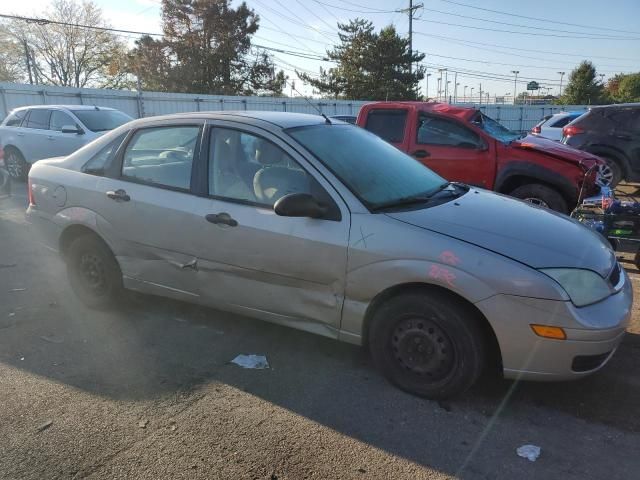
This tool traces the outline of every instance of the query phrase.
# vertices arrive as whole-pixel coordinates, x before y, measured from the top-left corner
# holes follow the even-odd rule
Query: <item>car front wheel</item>
[[[568,213],[568,208],[567,203],[560,193],[548,186],[540,184],[527,184],[517,188],[510,193],[510,196],[521,199],[531,204],[546,208],[562,213]]]
[[[10,175],[13,179],[22,180],[26,180],[30,167],[30,166],[25,160],[22,154],[18,151],[12,148],[5,150],[5,166]]]
[[[83,303],[92,308],[104,309],[112,305],[120,295],[123,289],[122,280],[122,273],[116,260],[108,246],[100,239],[92,235],[83,235],[74,240],[69,247],[66,255],[68,276],[73,290]]]
[[[483,369],[485,361],[485,346],[484,337],[474,312],[462,305],[454,298],[442,293],[417,291],[395,296],[382,305],[373,315],[369,331],[369,346],[373,362],[389,381],[408,392],[432,399],[443,399],[462,393],[475,383]]]

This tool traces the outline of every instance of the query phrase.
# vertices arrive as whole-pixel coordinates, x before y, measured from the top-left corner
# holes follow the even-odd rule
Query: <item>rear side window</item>
[[[558,128],[562,128],[576,118],[577,117],[570,116],[566,116],[557,120],[552,124],[549,125],[549,127]]]
[[[83,172],[95,175],[103,175],[106,169],[106,168],[115,156],[118,148],[126,136],[126,133],[119,136],[104,147],[85,164],[82,169]]]
[[[420,116],[417,135],[417,144],[442,145],[463,148],[476,148],[481,144],[478,135],[456,122],[437,117],[427,116]]]
[[[369,112],[366,123],[365,128],[375,134],[387,141],[393,143],[398,143],[403,141],[408,111],[406,110],[396,110],[398,109],[388,110],[376,109]]]
[[[122,176],[128,178],[135,179],[145,183],[151,183],[156,185],[186,190],[190,188],[191,171],[196,147],[200,132],[200,126],[173,126],[171,127],[157,127],[138,130],[129,141],[124,154]]]
[[[28,110],[19,110],[9,115],[9,116],[6,121],[5,126],[11,126],[15,127],[20,126],[21,123],[26,115],[27,111]]]
[[[31,110],[26,123],[26,128],[38,129],[49,130],[49,120],[51,111],[46,109],[34,109]]]
[[[536,127],[540,127],[546,123],[552,116],[550,115],[546,115],[548,116],[543,117],[543,119],[538,122],[535,126]]]

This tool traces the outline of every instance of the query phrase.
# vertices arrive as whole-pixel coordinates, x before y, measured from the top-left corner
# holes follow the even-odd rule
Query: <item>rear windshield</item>
[[[365,129],[377,135],[387,141],[393,143],[398,143],[403,141],[407,115],[407,110],[389,109],[390,110],[377,109],[369,111],[366,122]]]
[[[85,126],[90,130],[96,132],[112,130],[132,120],[132,118],[122,112],[115,110],[71,110]]]

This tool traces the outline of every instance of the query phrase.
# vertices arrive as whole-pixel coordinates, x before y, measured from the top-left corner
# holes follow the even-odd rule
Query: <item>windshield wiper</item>
[[[430,192],[422,194],[404,197],[394,200],[376,205],[370,209],[374,212],[380,211],[385,209],[405,206],[422,203],[428,203],[436,199],[436,197],[441,198],[439,194],[452,185],[450,182],[446,182]],[[453,196],[458,196],[456,192],[450,191]]]

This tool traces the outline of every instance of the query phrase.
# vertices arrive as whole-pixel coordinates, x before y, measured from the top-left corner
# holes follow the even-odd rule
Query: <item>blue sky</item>
[[[558,94],[561,70],[565,72],[564,85],[570,72],[583,58],[592,60],[605,80],[614,73],[640,71],[640,0],[541,0],[526,2],[510,0],[415,0],[414,3],[424,3],[424,8],[417,11],[414,23],[414,49],[426,53],[425,64],[432,75],[429,79],[429,96],[436,96],[438,68],[446,68],[451,90],[457,77],[459,98],[473,89],[476,96],[480,87],[491,96],[513,94],[514,86],[512,70],[519,70],[519,80],[534,80]],[[408,34],[408,15],[396,11],[408,6],[409,0],[247,0],[247,4],[259,14],[261,27],[253,42],[257,44],[313,55],[323,54],[336,40],[336,23],[356,17],[371,19],[377,28],[393,23],[400,34]],[[160,0],[93,0],[103,8],[106,19],[116,28],[160,32]],[[311,90],[296,79],[295,67],[316,74],[320,66],[331,67],[330,63],[274,52],[274,60],[296,83],[296,87],[307,95]],[[36,14],[42,16],[48,0],[21,0],[21,3],[0,5],[0,13]],[[566,24],[532,20],[520,16],[545,19]],[[522,84],[517,84],[518,93],[526,87]]]

